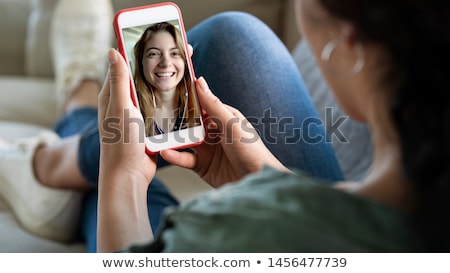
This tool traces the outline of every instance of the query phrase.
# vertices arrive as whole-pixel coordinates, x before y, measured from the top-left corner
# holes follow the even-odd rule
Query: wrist
[[[110,194],[119,195],[129,195],[138,193],[147,190],[150,181],[146,177],[140,173],[134,170],[124,170],[116,168],[109,168],[105,170],[100,169],[98,187],[100,191],[106,192]]]
[[[148,183],[141,175],[137,175],[133,173],[118,170],[109,172],[101,172],[99,179],[98,220],[98,249],[102,252],[110,252],[126,248],[134,244],[146,242],[152,239],[152,235],[147,207],[147,195]]]

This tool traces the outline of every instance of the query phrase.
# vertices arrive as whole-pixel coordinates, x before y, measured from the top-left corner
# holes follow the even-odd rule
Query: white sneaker
[[[53,189],[42,185],[37,180],[34,174],[33,167],[33,156],[37,147],[44,145],[53,143],[59,139],[57,135],[51,131],[44,131],[38,136],[20,140],[8,144],[3,141],[0,144],[0,196],[8,203],[19,222],[27,231],[38,236],[57,241],[66,242],[73,240],[74,236],[78,229],[82,197],[81,193],[70,190]]]
[[[107,68],[107,51],[112,45],[113,30],[112,26],[113,16],[113,8],[110,0],[60,0],[55,7],[50,26],[50,42],[51,56],[55,73],[56,86],[58,106],[60,111],[62,109],[73,91],[82,81],[87,79],[99,81],[101,85],[105,79]]]

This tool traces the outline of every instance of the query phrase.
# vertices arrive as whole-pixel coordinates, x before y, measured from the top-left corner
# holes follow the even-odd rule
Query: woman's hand
[[[204,78],[199,78],[196,83],[199,99],[205,115],[205,125],[207,129],[207,135],[204,143],[193,148],[195,153],[172,151],[174,150],[166,150],[161,152],[161,156],[169,163],[193,170],[197,173],[208,183],[214,187],[218,187],[228,182],[237,181],[247,174],[259,171],[265,165],[269,166],[282,170],[287,170],[270,152],[264,145],[257,132],[244,116],[236,109],[222,103],[210,90]]]
[[[127,66],[121,55],[116,50],[110,50],[109,54],[110,60],[110,67],[107,78],[99,96],[99,111],[98,115],[100,140],[101,148],[102,165],[111,172],[121,171],[136,175],[142,176],[147,184],[152,180],[156,170],[156,158],[147,156],[145,152],[145,144],[144,123],[142,115],[138,109],[133,103],[130,94],[130,80]]]
[[[156,161],[154,157],[149,157],[145,152],[144,123],[140,111],[134,106],[130,94],[130,78],[127,65],[121,55],[116,51],[112,49],[108,52],[110,65],[108,74],[99,96],[99,111],[98,115],[101,150],[100,158],[97,245],[99,252],[107,252],[116,251],[127,247],[132,244],[146,242],[152,239],[152,233],[148,216],[147,203],[147,190],[150,182],[155,175],[156,167]]]

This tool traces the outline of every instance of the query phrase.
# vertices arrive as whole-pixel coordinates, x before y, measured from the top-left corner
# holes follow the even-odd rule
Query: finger
[[[109,67],[110,102],[110,107],[121,112],[125,109],[130,109],[133,105],[130,93],[130,76],[128,68],[126,63],[120,53],[113,49],[110,49],[108,53],[110,66]]]
[[[222,103],[219,98],[214,95],[209,88],[204,78],[200,77],[196,82],[196,86],[198,91],[198,97],[203,110],[205,110],[209,118],[213,120],[220,128],[225,128],[224,124],[225,125],[230,123],[228,122],[237,116],[234,112],[229,109],[234,109]]]
[[[185,152],[180,152],[173,150],[164,150],[160,152],[160,154],[166,161],[173,165],[189,169],[193,169],[196,167],[198,160],[197,155],[193,153]]]
[[[228,110],[234,117],[238,117],[240,119],[246,119],[246,117],[237,109],[229,105],[225,104],[224,105]]]
[[[207,116],[204,119],[204,123],[205,129],[206,127],[208,131],[213,130],[213,129],[216,130],[218,129],[218,126],[216,122],[212,119]]]
[[[191,58],[193,55],[193,49],[192,45],[188,44],[187,49],[189,58]]]

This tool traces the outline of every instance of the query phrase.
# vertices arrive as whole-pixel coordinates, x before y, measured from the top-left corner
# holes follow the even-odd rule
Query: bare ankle
[[[68,112],[75,109],[83,107],[89,107],[96,108],[98,104],[98,94],[101,88],[101,83],[95,80],[84,80],[74,90],[66,103],[65,107],[65,111]]]
[[[48,152],[46,147],[43,146],[36,149],[32,162],[33,166],[34,174],[36,178],[36,180],[40,182],[42,185],[49,186],[49,179],[50,175],[48,171],[51,171],[47,168],[46,164],[47,160],[46,160]]]
[[[33,166],[36,178],[41,184],[53,188],[65,189],[88,190],[90,188],[81,173],[78,166],[78,148],[80,136],[76,135],[71,137],[63,139],[60,143],[50,146],[41,147],[36,150],[33,160]]]

